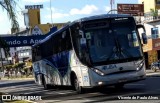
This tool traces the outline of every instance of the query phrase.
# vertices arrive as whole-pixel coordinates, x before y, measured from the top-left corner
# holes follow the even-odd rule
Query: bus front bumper
[[[99,86],[107,85],[105,86],[109,85],[124,84],[138,81],[143,80],[146,78],[146,72],[145,74],[144,70],[142,70],[140,71],[128,72],[120,74],[116,74],[110,75],[101,76],[95,73],[96,72],[91,72],[90,82],[90,86],[92,87]]]
[[[146,76],[147,75],[144,75],[140,76],[132,78],[123,78],[112,81],[102,81],[96,82],[96,86],[109,86],[119,84],[125,84],[134,82],[142,80],[145,80]]]

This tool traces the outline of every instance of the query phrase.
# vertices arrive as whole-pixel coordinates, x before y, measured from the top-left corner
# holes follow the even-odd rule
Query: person
[[[8,76],[8,80],[10,77],[10,73],[8,69],[6,73],[6,75]]]
[[[33,71],[33,67],[31,65],[30,69],[30,73],[32,76]]]

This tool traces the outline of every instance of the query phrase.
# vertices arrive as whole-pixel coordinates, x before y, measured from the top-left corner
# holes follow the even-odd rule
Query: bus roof
[[[73,23],[76,22],[83,22],[92,20],[96,20],[101,19],[110,18],[123,17],[133,17],[131,15],[127,14],[102,14],[100,15],[96,15],[82,18],[74,21]]]
[[[32,45],[32,47],[34,47],[38,45],[43,43],[49,39],[53,36],[60,32],[69,27],[68,23],[67,25],[66,25],[63,27],[52,33],[39,42],[39,43]]]
[[[100,14],[102,15],[97,15],[93,16],[85,17],[74,21],[69,24],[65,24],[67,25],[58,30],[54,32],[42,40],[38,43],[33,45],[32,47],[34,47],[38,45],[43,43],[49,39],[53,36],[67,28],[70,28],[68,27],[78,22],[83,22],[93,20],[103,19],[108,18],[124,17],[133,17],[131,15],[125,14]]]

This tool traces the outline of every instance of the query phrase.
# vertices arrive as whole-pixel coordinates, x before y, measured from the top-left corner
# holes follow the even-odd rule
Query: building
[[[143,49],[146,61],[147,66],[148,68],[151,64],[151,63],[156,61],[160,59],[160,31],[159,33],[160,29],[160,0],[139,0],[139,4],[144,4],[144,17],[141,18],[141,23],[144,24],[144,25],[146,29],[146,33],[148,37],[149,41],[148,39],[148,44],[143,46]]]
[[[32,8],[32,7],[31,5],[29,8],[23,11],[24,19],[24,24],[25,22],[26,29],[21,31],[17,33],[15,33],[19,36],[35,35],[44,35],[48,33],[51,29],[52,27],[56,26],[58,29],[65,25],[67,23],[52,23],[54,24],[49,23],[45,24],[41,24],[40,15],[40,8],[36,7]],[[17,56],[18,58],[18,62],[24,62],[24,61],[32,59],[31,47],[29,46],[25,46],[27,47],[16,47],[16,51],[15,49],[16,52],[14,58],[15,56],[14,60]],[[33,6],[37,6],[38,5],[33,5]]]

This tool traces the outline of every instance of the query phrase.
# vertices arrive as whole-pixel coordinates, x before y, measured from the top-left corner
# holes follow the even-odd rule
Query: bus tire
[[[48,84],[46,84],[46,81],[44,76],[42,76],[42,83],[45,90],[46,90],[50,88]]]
[[[116,84],[115,87],[117,89],[123,89],[124,88],[124,84]]]
[[[78,94],[80,94],[84,93],[84,88],[81,87],[83,86],[80,86],[76,75],[75,74],[71,76],[73,76],[73,77],[72,81],[73,79],[72,85],[75,91],[77,91]]]

